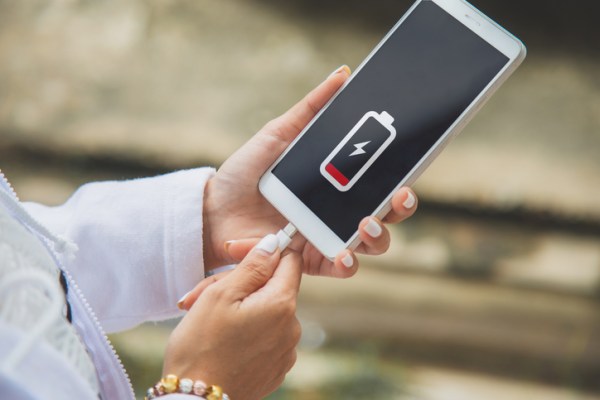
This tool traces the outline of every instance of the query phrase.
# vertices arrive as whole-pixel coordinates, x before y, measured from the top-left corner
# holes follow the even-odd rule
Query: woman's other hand
[[[281,256],[276,235],[268,235],[252,249],[236,269],[208,287],[201,293],[170,337],[165,355],[164,374],[175,374],[181,378],[200,379],[207,383],[221,386],[231,398],[249,400],[263,398],[281,385],[286,374],[296,362],[296,348],[301,332],[300,325],[296,317],[296,302],[302,274],[302,259],[296,252],[288,252]]]

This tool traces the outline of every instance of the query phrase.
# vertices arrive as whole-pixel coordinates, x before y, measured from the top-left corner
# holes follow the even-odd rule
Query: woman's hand
[[[280,386],[286,374],[296,362],[296,346],[299,340],[301,331],[296,315],[296,302],[302,274],[302,260],[296,252],[289,252],[282,256],[279,252],[277,238],[270,234],[257,244],[236,269],[203,291],[171,335],[165,355],[164,374],[175,374],[181,378],[200,379],[207,383],[221,386],[232,399],[261,399]]]
[[[337,70],[302,100],[284,114],[268,123],[252,138],[226,161],[206,186],[204,209],[204,226],[205,270],[210,270],[220,266],[237,262],[266,234],[273,233],[284,227],[287,222],[264,198],[258,190],[259,178],[339,89],[351,74],[347,66]],[[337,255],[333,263],[321,255],[319,251],[298,235],[291,243],[290,248],[300,253],[304,261],[303,271],[307,274],[340,277],[344,278],[354,275],[359,264],[353,252],[346,250]],[[362,243],[356,252],[375,255],[385,252],[389,246],[389,233],[381,221],[375,218],[365,218],[358,227]],[[396,223],[412,215],[417,205],[416,197],[410,189],[402,188],[392,198],[392,210],[383,222]]]

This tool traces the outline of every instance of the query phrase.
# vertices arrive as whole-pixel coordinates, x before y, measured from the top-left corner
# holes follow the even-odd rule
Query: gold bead
[[[165,377],[161,379],[161,384],[163,388],[165,393],[173,393],[177,391],[179,382],[179,378],[176,375],[170,374],[165,376]]]
[[[222,400],[223,396],[223,392],[222,388],[216,385],[212,385],[207,389],[208,395],[206,396],[206,400]]]

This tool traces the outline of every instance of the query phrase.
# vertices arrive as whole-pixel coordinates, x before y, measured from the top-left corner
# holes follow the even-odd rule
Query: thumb
[[[242,261],[234,271],[221,281],[230,288],[226,292],[239,302],[265,285],[273,275],[280,258],[279,243],[276,235],[270,234],[263,238]]]
[[[282,115],[266,124],[248,143],[250,149],[260,149],[260,152],[251,150],[262,156],[258,157],[254,156],[253,161],[256,165],[254,169],[262,174],[279,156],[343,85],[350,75],[350,70],[346,65],[339,68],[295,105]],[[253,169],[247,170],[243,174],[252,173]]]
[[[343,65],[332,73],[319,85],[309,93],[300,101],[281,116],[267,124],[262,131],[266,134],[277,137],[282,140],[283,149],[293,140],[327,103],[339,90],[350,76],[351,72],[349,66]]]

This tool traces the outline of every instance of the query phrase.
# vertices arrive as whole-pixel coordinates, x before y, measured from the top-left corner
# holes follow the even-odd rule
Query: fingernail
[[[351,70],[346,64],[343,65],[339,67],[328,76],[328,78],[333,76],[344,71],[349,75],[351,75]]]
[[[380,225],[372,218],[370,218],[364,229],[371,237],[375,238],[379,237],[382,233],[382,229]]]
[[[341,259],[342,263],[346,268],[350,268],[353,266],[354,260],[352,256],[348,253]]]
[[[410,192],[409,191],[407,197],[405,200],[402,205],[407,209],[410,209],[415,206],[416,202],[415,196]]]
[[[255,247],[255,249],[264,251],[269,254],[272,254],[278,248],[279,244],[279,242],[277,236],[273,234],[269,234],[262,239],[261,240]]]
[[[236,241],[234,240],[229,240],[224,243],[224,249],[226,253],[229,253],[229,247]]]
[[[182,310],[184,310],[183,305],[184,302],[186,298],[187,298],[191,291],[183,295],[177,303],[177,307]]]

